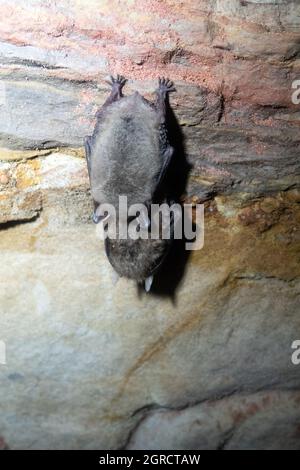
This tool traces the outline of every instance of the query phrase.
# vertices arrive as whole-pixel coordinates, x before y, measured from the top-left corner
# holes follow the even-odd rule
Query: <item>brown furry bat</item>
[[[127,196],[128,206],[135,204],[144,204],[149,207],[155,193],[161,185],[173,153],[173,148],[169,145],[165,124],[166,111],[165,104],[167,93],[175,90],[172,82],[167,79],[159,79],[156,103],[150,103],[137,92],[125,98],[122,93],[122,89],[126,81],[123,77],[118,75],[116,79],[111,76],[111,93],[102,107],[97,113],[97,122],[92,136],[85,137],[85,148],[92,195],[95,209],[93,219],[96,224],[105,217],[100,214],[101,204],[108,203],[112,205],[118,210],[120,195]],[[129,240],[120,240],[117,236],[117,240],[106,239],[105,247],[110,262],[119,275],[135,279],[140,282],[149,278],[146,284],[147,291],[151,287],[151,275],[160,265],[170,244],[170,240]],[[145,220],[141,217],[140,221],[141,225],[146,224]]]

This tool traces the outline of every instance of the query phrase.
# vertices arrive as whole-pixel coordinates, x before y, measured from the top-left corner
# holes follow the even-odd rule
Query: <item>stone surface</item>
[[[222,183],[229,191],[232,184],[239,185],[243,174],[243,185],[247,191],[254,191],[251,182],[255,178],[255,191],[274,190],[274,174],[280,175],[276,186],[281,190],[296,182],[285,177],[289,174],[299,177],[299,163],[296,157],[299,150],[299,108],[292,103],[292,82],[299,77],[300,32],[300,5],[294,1],[212,1],[208,0],[176,2],[171,0],[131,1],[122,2],[122,8],[117,0],[93,0],[86,3],[79,0],[72,2],[66,0],[58,4],[37,0],[1,0],[0,40],[1,80],[0,146],[4,149],[41,149],[62,146],[81,146],[83,137],[90,131],[97,106],[104,100],[108,89],[103,80],[111,72],[124,74],[129,80],[126,88],[128,93],[136,89],[150,97],[154,90],[158,75],[168,75],[175,81],[178,92],[171,97],[171,102],[179,120],[186,130],[188,153],[192,161],[203,162],[205,178],[212,174],[220,181],[219,166],[225,167],[227,176]],[[205,188],[201,183],[198,187],[200,198]],[[273,173],[268,176],[269,166]]]
[[[243,450],[247,449],[264,450],[276,450],[280,448],[284,450],[291,450],[299,448],[299,426],[300,412],[299,403],[300,397],[299,392],[279,392],[270,391],[247,395],[236,394],[227,398],[222,398],[216,401],[212,400],[179,410],[169,410],[165,409],[147,412],[132,435],[127,446],[128,449],[143,449],[150,445],[150,449],[205,450],[217,449],[222,450]]]
[[[36,158],[18,161],[11,163],[0,161],[0,225],[10,222],[27,221],[36,218],[44,207],[51,205],[53,212],[53,219],[56,223],[61,219],[66,208],[65,200],[69,199],[74,206],[73,211],[74,221],[80,217],[87,221],[90,215],[92,206],[87,189],[87,170],[85,160],[74,156],[60,153],[53,153],[42,158]]]
[[[6,364],[0,364],[0,449],[132,449],[193,449],[300,448],[299,422],[300,365],[291,364],[292,342],[300,337],[300,261],[299,106],[292,103],[292,80],[299,79],[300,3],[286,0],[179,1],[76,1],[0,0],[0,300],[0,340],[6,343]],[[150,294],[139,293],[134,283],[122,279],[114,286],[112,271],[91,220],[92,206],[82,143],[83,136],[91,132],[97,107],[103,102],[108,88],[103,79],[111,72],[128,76],[127,93],[136,89],[151,98],[159,74],[172,77],[178,91],[169,99],[181,127],[172,126],[174,143],[179,151],[182,131],[187,159],[191,166],[184,199],[189,202],[205,202],[205,242],[202,251],[184,253],[181,242],[176,243]],[[173,181],[180,194],[184,188],[183,171],[174,167]]]
[[[174,282],[169,265],[157,280],[152,294],[139,296],[134,283],[122,279],[115,287],[111,278],[111,269],[103,253],[103,243],[97,238],[94,226],[85,222],[87,208],[51,187],[49,173],[45,172],[46,203],[37,221],[4,229],[1,234],[1,334],[7,345],[7,364],[1,367],[1,432],[10,448],[118,448],[127,446],[151,448],[191,448],[199,437],[198,447],[219,447],[228,435],[228,447],[299,447],[299,437],[296,433],[297,417],[294,412],[299,401],[299,368],[291,363],[291,345],[300,329],[299,304],[299,208],[295,191],[273,198],[264,198],[252,206],[238,209],[237,198],[218,197],[207,209],[204,249],[192,254],[182,280],[173,298],[168,295],[167,287]],[[151,437],[157,426],[156,408],[173,409],[175,422],[162,440]],[[181,442],[172,434],[180,426],[183,407],[186,411]],[[262,420],[260,431],[264,438],[260,445],[252,432]],[[263,399],[255,395],[262,390],[262,396],[274,403],[260,410]],[[162,436],[170,418],[159,415]],[[199,414],[201,418],[192,434],[183,432],[196,421]],[[232,414],[242,414],[241,423],[235,424]],[[262,225],[261,218],[265,218],[267,225]],[[216,424],[222,420],[221,430]]]

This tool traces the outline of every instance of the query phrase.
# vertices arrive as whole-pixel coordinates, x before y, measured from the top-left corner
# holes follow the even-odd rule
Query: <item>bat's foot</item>
[[[107,82],[112,86],[112,88],[121,92],[122,89],[127,81],[124,76],[118,74],[116,78],[112,76],[110,76],[110,81]]]
[[[108,97],[100,110],[98,111],[97,116],[98,119],[101,119],[101,116],[106,108],[123,97],[122,90],[127,80],[121,75],[118,74],[116,78],[112,76],[110,76],[110,80],[106,80],[107,83],[112,87],[110,95]]]
[[[171,92],[175,92],[176,90],[172,81],[167,78],[162,77],[161,79],[159,76],[159,82],[158,93],[166,95],[164,94]]]

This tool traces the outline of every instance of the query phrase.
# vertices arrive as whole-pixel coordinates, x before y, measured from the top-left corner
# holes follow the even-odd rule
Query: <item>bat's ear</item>
[[[150,291],[153,281],[153,275],[150,276],[145,279],[145,291],[148,292]]]

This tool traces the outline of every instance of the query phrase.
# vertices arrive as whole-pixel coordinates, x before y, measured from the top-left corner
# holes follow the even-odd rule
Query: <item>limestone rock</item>
[[[180,2],[171,1],[123,2],[122,9],[118,1],[77,1],[73,4],[62,2],[60,7],[40,0],[36,1],[2,0],[1,5],[0,36],[1,76],[1,91],[0,138],[2,147],[16,149],[42,149],[60,146],[81,146],[83,137],[92,129],[95,110],[104,100],[107,90],[103,80],[110,73],[123,73],[129,80],[127,91],[138,90],[151,96],[159,75],[171,76],[179,90],[170,99],[180,121],[185,127],[190,158],[216,174],[221,166],[226,168],[229,176],[223,183],[228,189],[242,178],[244,186],[251,192],[251,180],[255,179],[258,191],[274,190],[274,173],[280,176],[276,189],[285,189],[296,183],[284,174],[299,176],[299,163],[296,159],[299,143],[297,108],[292,102],[292,85],[299,75],[299,4],[294,1],[229,1],[213,2],[208,0]],[[239,160],[239,166],[230,163],[234,159]],[[289,168],[282,164],[281,158],[288,162]],[[269,166],[272,173],[266,178]],[[221,138],[223,145],[215,143]]]
[[[292,104],[293,81],[299,78],[299,2],[287,0],[175,1],[64,0],[57,2],[37,0],[0,0],[0,255],[0,340],[6,344],[6,364],[0,363],[0,449],[193,449],[300,448],[299,419],[300,365],[292,364],[292,342],[300,339],[299,293],[300,287],[299,105]],[[122,278],[116,285],[95,226],[91,222],[92,207],[82,138],[93,130],[95,112],[109,91],[104,79],[110,73],[123,73],[128,79],[126,94],[137,90],[151,99],[159,76],[168,76],[176,82],[177,93],[171,95],[173,140],[186,154],[190,169],[182,157],[182,168],[172,169],[172,183],[186,202],[205,204],[205,240],[203,250],[186,252],[181,241],[176,242],[149,295],[140,293],[135,284]]]
[[[205,244],[203,249],[191,255],[183,278],[177,287],[175,299],[169,296],[167,287],[179,281],[171,276],[175,268],[167,265],[154,285],[152,293],[139,297],[134,283],[122,279],[115,287],[111,278],[111,268],[103,252],[103,242],[99,240],[94,227],[79,216],[79,210],[86,214],[86,208],[56,193],[56,201],[61,200],[65,208],[56,222],[53,204],[46,205],[37,221],[3,230],[0,238],[1,260],[1,334],[7,345],[7,364],[1,366],[1,431],[9,448],[118,448],[126,446],[152,448],[192,448],[199,437],[199,447],[225,447],[234,448],[271,447],[297,448],[300,442],[296,435],[299,371],[291,362],[292,346],[299,330],[299,207],[294,194],[286,199],[261,200],[260,208],[267,216],[282,205],[282,211],[262,236],[258,223],[245,224],[240,217],[246,209],[237,205],[236,197],[219,199],[215,208],[206,215]],[[163,437],[160,441],[156,429],[159,424]],[[175,257],[178,275],[180,257]],[[75,222],[72,211],[76,207],[77,218]],[[174,435],[182,435],[180,442]]]
[[[151,411],[146,415],[132,435],[127,447],[129,449],[146,449],[150,443],[151,449],[200,450],[243,450],[247,449],[260,450],[275,450],[279,448],[286,450],[299,449],[299,392],[270,392],[245,395],[241,394],[223,398],[217,401],[212,400],[180,410],[170,410],[164,409]]]

